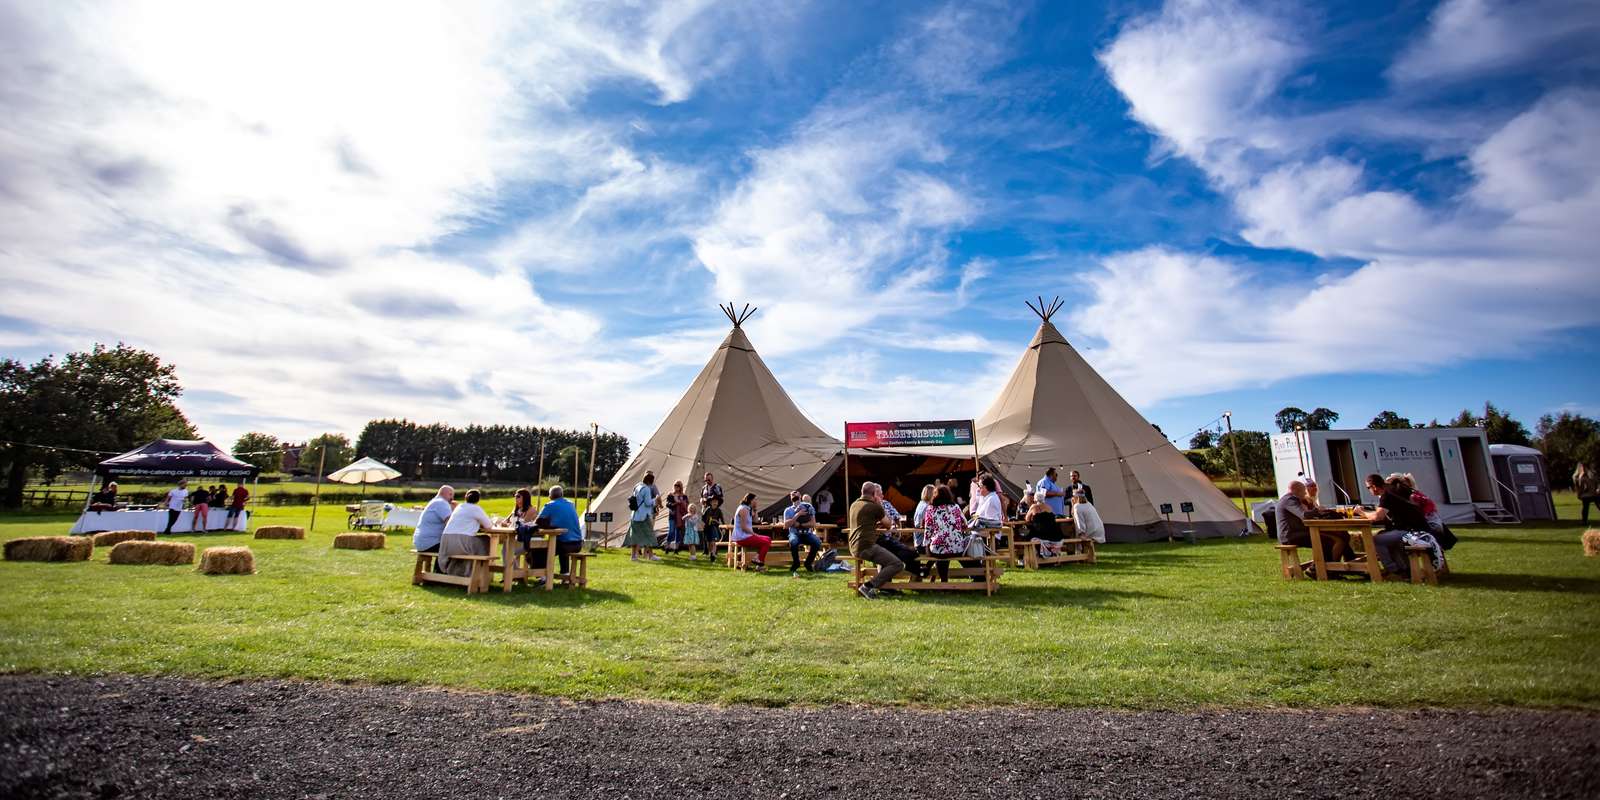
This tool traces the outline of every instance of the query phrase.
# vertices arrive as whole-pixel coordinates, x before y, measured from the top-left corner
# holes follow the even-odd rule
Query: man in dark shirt
[[[114,482],[109,482],[104,486],[102,491],[94,494],[91,500],[90,511],[115,511],[118,498],[118,485]]]
[[[1065,488],[1065,496],[1070,497],[1076,493],[1081,491],[1084,495],[1087,502],[1093,506],[1094,500],[1092,489],[1088,484],[1082,482],[1079,471],[1073,469],[1069,474],[1069,483]]]
[[[858,587],[858,591],[865,599],[876,599],[879,590],[904,568],[904,563],[890,551],[879,544],[879,527],[887,527],[887,516],[882,504],[882,490],[876,483],[868,482],[863,484],[860,499],[851,504],[848,512],[849,536],[849,548],[853,557],[871,561],[879,566],[878,574]]]

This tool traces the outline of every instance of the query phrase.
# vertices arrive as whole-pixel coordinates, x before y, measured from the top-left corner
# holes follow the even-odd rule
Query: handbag
[[[987,546],[983,536],[974,534],[968,537],[968,541],[966,551],[966,555],[970,557],[979,558],[983,557],[987,554]]]

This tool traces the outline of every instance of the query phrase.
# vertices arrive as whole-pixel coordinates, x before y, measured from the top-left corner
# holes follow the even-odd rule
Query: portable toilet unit
[[[1475,428],[1441,428],[1296,431],[1270,437],[1278,494],[1286,493],[1289,482],[1300,476],[1314,477],[1319,487],[1319,500],[1323,505],[1375,504],[1379,499],[1366,490],[1364,478],[1369,474],[1407,473],[1413,476],[1419,490],[1435,501],[1443,521],[1452,524],[1486,520],[1510,522],[1490,463],[1489,446],[1483,429]]]
[[[1493,444],[1489,449],[1504,505],[1522,520],[1557,520],[1543,453],[1535,448],[1506,444]]]

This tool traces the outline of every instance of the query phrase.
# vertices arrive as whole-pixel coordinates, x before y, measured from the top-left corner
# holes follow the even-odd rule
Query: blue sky
[[[1456,0],[1435,4],[1156,2],[996,4],[690,3],[267,4],[253,9],[167,3],[0,5],[0,255],[0,353],[23,359],[123,339],[175,362],[189,391],[182,405],[207,436],[225,443],[249,429],[295,438],[394,415],[429,421],[605,426],[642,440],[727,332],[717,302],[759,305],[749,334],[785,387],[820,425],[837,432],[843,419],[974,417],[988,405],[1037,327],[1024,298],[1062,296],[1059,327],[1116,388],[1174,438],[1232,409],[1238,426],[1265,430],[1280,406],[1331,407],[1357,426],[1385,408],[1424,422],[1491,400],[1527,421],[1560,409],[1599,415],[1600,295],[1600,17],[1587,2]]]

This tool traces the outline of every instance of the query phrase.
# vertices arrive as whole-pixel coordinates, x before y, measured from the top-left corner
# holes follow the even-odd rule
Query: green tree
[[[239,437],[232,449],[233,454],[241,460],[254,465],[264,472],[281,472],[283,459],[282,444],[276,437],[269,434],[257,432],[248,432]]]
[[[99,454],[58,448],[121,452],[158,438],[197,439],[197,432],[174,403],[182,391],[173,366],[163,363],[156,355],[119,343],[112,349],[98,343],[88,352],[69,353],[58,362],[50,355],[30,366],[11,359],[0,360],[0,440],[52,446],[57,449],[0,444],[0,462],[8,481],[0,503],[10,507],[19,506],[29,471],[38,468],[50,479],[66,469],[91,467],[104,457]]]
[[[1209,466],[1207,473],[1214,476],[1226,476],[1235,474],[1233,443],[1237,441],[1240,470],[1247,483],[1266,484],[1271,482],[1274,476],[1270,444],[1268,434],[1260,431],[1237,430],[1219,437],[1216,446],[1206,452],[1206,459]]]
[[[1542,415],[1537,424],[1535,445],[1544,453],[1548,468],[1550,482],[1554,488],[1571,488],[1573,474],[1578,463],[1584,463],[1594,468],[1600,460],[1600,424],[1593,419],[1568,412],[1557,415]]]
[[[1190,450],[1200,450],[1209,448],[1214,446],[1218,435],[1216,432],[1210,429],[1201,429],[1192,436],[1189,443]]]
[[[325,433],[308,441],[300,457],[300,467],[309,474],[316,474],[320,462],[323,466],[323,476],[345,466],[354,460],[354,452],[346,435],[334,433]],[[325,461],[321,454],[326,449]]]
[[[1275,421],[1280,433],[1286,433],[1291,432],[1304,425],[1307,418],[1307,413],[1298,407],[1285,407],[1275,414]]]
[[[1528,430],[1521,422],[1503,413],[1491,403],[1485,402],[1485,414],[1480,421],[1490,444],[1509,444],[1525,446],[1532,446],[1532,440]]]
[[[1368,423],[1367,428],[1372,429],[1388,430],[1395,429],[1409,429],[1413,426],[1410,420],[1391,410],[1386,410],[1381,412]]]
[[[1338,413],[1324,407],[1319,407],[1305,415],[1305,426],[1307,430],[1330,430],[1340,417]]]

